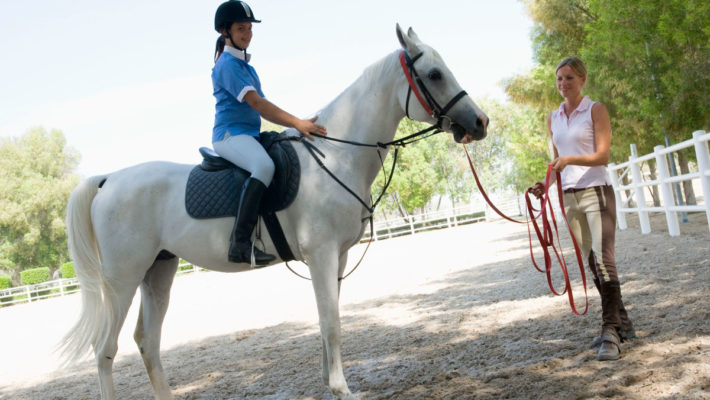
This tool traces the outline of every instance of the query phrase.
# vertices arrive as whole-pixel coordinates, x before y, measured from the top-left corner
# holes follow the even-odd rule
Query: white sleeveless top
[[[592,115],[592,108],[595,103],[585,96],[576,109],[572,112],[568,118],[564,111],[564,101],[559,108],[551,114],[551,129],[553,137],[553,141],[559,156],[587,155],[595,152],[595,142]],[[609,181],[605,166],[590,166],[568,165],[561,171],[562,189],[579,188],[608,185]]]

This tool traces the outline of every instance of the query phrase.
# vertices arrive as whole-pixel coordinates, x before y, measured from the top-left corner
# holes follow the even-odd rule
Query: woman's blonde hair
[[[568,57],[560,62],[556,68],[555,73],[564,66],[569,66],[578,76],[582,77],[586,77],[587,73],[586,67],[580,59],[576,57]]]

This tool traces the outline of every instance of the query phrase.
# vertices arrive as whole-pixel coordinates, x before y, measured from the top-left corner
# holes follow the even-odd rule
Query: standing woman
[[[314,140],[310,133],[327,135],[326,128],[315,123],[318,117],[302,120],[283,110],[264,98],[259,78],[255,70],[249,63],[251,55],[246,52],[252,38],[252,24],[261,22],[255,18],[250,7],[243,1],[229,0],[219,6],[215,15],[215,29],[220,35],[217,41],[212,79],[216,106],[215,122],[212,136],[213,148],[219,155],[249,172],[251,176],[245,181],[240,200],[237,215],[231,237],[228,260],[237,263],[250,263],[253,249],[254,265],[265,265],[274,260],[275,256],[265,253],[252,245],[251,236],[257,221],[259,205],[263,194],[271,182],[275,168],[273,162],[259,142],[259,136],[262,117],[279,125],[295,128],[309,139]]]
[[[602,310],[602,333],[593,340],[593,347],[599,346],[597,360],[617,360],[620,355],[620,344],[623,340],[635,337],[634,329],[621,300],[620,284],[614,257],[615,229],[616,223],[615,196],[605,169],[610,153],[611,136],[610,117],[604,104],[592,101],[581,93],[586,81],[587,71],[582,61],[573,57],[561,61],[556,70],[557,88],[564,100],[558,109],[548,116],[547,125],[554,147],[553,169],[561,173],[561,183],[564,194],[563,199],[570,228],[581,247],[583,257],[588,257],[589,267],[593,274],[595,284],[601,296]]]

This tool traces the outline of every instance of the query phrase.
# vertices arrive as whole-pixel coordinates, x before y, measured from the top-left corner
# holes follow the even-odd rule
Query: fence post
[[[693,137],[701,183],[702,183],[702,187],[705,206],[706,217],[708,222],[708,227],[710,230],[710,157],[708,149],[708,143],[700,140],[700,136],[705,135],[704,131],[701,130],[693,132]]]
[[[631,152],[632,154],[629,159],[633,182],[632,186],[633,186],[637,204],[640,226],[642,234],[647,234],[651,232],[650,222],[647,211],[643,210],[646,206],[645,195],[641,184],[643,181],[640,167],[636,161],[637,157],[635,144],[631,144]]]
[[[30,287],[30,285],[26,285],[25,288],[26,293],[28,301],[29,302],[31,303],[32,301]]]
[[[679,236],[680,234],[679,224],[677,214],[675,211],[670,210],[670,207],[675,206],[675,202],[673,198],[671,183],[668,182],[670,175],[668,169],[668,164],[665,156],[661,154],[661,153],[665,147],[660,145],[654,147],[654,151],[661,183],[659,184],[664,205],[668,228],[670,236]]]
[[[615,167],[617,165],[614,163],[610,163],[607,168],[607,173],[609,177],[612,184],[613,189],[615,193],[615,198],[617,218],[617,222],[620,230],[624,230],[628,228],[627,223],[625,217],[625,213],[620,209],[624,206],[621,200],[621,191],[619,188],[619,183],[618,178]]]

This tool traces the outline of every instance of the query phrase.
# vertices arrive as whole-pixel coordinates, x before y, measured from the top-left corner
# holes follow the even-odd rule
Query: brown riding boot
[[[603,321],[601,337],[601,345],[598,352],[597,360],[601,361],[612,360],[617,360],[620,356],[620,344],[619,331],[621,327],[621,321],[619,313],[621,298],[619,283],[601,282],[602,317]]]
[[[631,339],[636,338],[635,330],[626,310],[620,294],[619,297],[619,316],[621,324],[618,334],[620,341],[623,342]],[[602,342],[601,335],[600,335],[593,338],[591,346],[593,348],[599,347]],[[600,282],[597,276],[594,276],[593,281],[601,297],[602,294]]]

